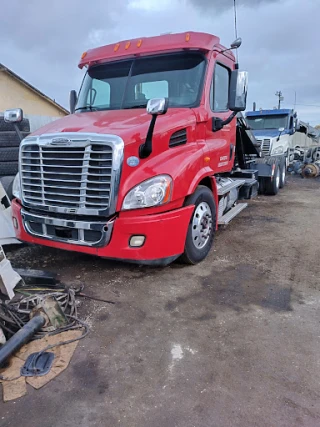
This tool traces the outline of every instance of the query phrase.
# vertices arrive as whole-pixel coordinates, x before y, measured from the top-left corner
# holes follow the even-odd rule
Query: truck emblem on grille
[[[71,140],[70,140],[66,138],[60,137],[61,138],[56,138],[52,139],[52,142],[51,140],[50,145],[69,145],[71,144]]]
[[[128,166],[133,167],[134,167],[138,166],[140,162],[138,158],[134,156],[127,158],[127,162]]]

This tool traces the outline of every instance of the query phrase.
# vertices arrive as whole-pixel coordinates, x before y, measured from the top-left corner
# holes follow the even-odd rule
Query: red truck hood
[[[79,113],[67,116],[59,120],[53,122],[37,130],[33,135],[39,135],[51,133],[68,132],[99,133],[102,134],[114,134],[120,136],[126,144],[133,142],[140,141],[146,137],[151,118],[152,117],[143,110],[132,109],[134,110],[121,110]],[[172,125],[177,126],[187,126],[195,122],[195,116],[192,110],[175,108],[169,110],[166,115],[158,117],[158,121],[155,129],[155,133],[163,133],[172,129]]]

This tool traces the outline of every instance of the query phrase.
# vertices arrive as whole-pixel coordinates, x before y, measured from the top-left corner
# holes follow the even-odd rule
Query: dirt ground
[[[61,280],[68,284],[86,283],[85,292],[100,298],[112,299],[118,302],[114,306],[99,302],[85,301],[80,308],[80,314],[92,327],[90,335],[80,343],[67,371],[40,390],[28,389],[28,395],[15,402],[0,404],[0,426],[83,427],[99,426],[152,427],[271,427],[320,426],[320,288],[318,267],[320,263],[320,180],[305,180],[290,177],[287,187],[276,197],[260,197],[250,202],[249,207],[225,229],[217,233],[214,249],[204,263],[191,267],[176,264],[160,269],[111,262],[87,256],[39,247],[25,247],[8,254],[15,266],[47,269],[59,273]]]

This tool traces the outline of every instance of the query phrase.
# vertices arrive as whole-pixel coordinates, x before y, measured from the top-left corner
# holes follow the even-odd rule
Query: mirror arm
[[[223,121],[222,119],[215,117],[212,118],[212,131],[215,132],[221,130],[224,126],[229,124],[234,118],[236,116],[237,112],[232,112],[232,113],[227,119]]]
[[[152,152],[152,142],[155,124],[156,123],[157,115],[155,114],[156,115],[152,115],[152,117],[148,131],[145,143],[140,145],[139,150],[139,157],[142,159],[149,157]]]
[[[22,133],[21,132],[19,128],[17,123],[13,123],[14,128],[16,133],[17,134],[20,141],[20,143],[23,139]]]

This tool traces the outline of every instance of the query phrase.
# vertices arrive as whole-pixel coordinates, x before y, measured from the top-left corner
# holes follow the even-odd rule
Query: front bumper
[[[183,253],[188,227],[194,206],[189,206],[163,213],[141,216],[121,216],[121,214],[111,222],[105,224],[105,240],[97,245],[90,246],[86,245],[67,243],[61,241],[58,235],[56,238],[50,237],[45,238],[32,235],[25,225],[24,217],[30,222],[30,216],[34,215],[24,210],[18,201],[14,200],[12,204],[12,215],[16,220],[14,222],[17,228],[15,229],[17,238],[22,241],[30,243],[36,244],[94,255],[101,257],[148,264],[165,264],[173,260]],[[146,238],[143,246],[136,248],[130,247],[129,241],[132,235],[142,235]],[[77,221],[68,221],[76,230],[79,225]],[[97,223],[91,223],[90,228],[101,227],[102,222]],[[41,215],[43,222],[48,222],[46,215]]]

